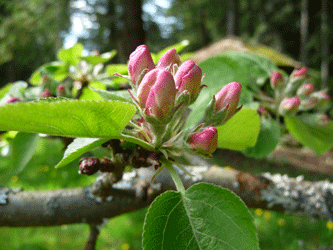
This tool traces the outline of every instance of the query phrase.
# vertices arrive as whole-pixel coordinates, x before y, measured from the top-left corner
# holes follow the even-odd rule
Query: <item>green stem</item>
[[[185,192],[185,188],[178,174],[175,170],[173,166],[172,166],[170,161],[165,161],[164,164],[169,172],[175,184],[178,191],[182,194],[186,193]]]
[[[155,148],[150,144],[138,138],[132,136],[121,134],[118,139],[126,140],[126,141],[134,143],[143,147],[149,150],[154,151],[155,151]]]

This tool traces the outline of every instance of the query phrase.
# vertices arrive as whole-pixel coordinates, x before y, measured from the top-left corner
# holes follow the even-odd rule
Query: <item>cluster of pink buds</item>
[[[203,76],[202,69],[194,62],[190,60],[182,62],[181,58],[175,49],[171,49],[165,52],[155,66],[149,50],[146,45],[140,45],[130,56],[128,67],[129,77],[123,76],[129,79],[132,88],[129,92],[136,105],[142,117],[133,121],[137,132],[131,132],[132,134],[136,133],[136,137],[154,146],[156,150],[162,150],[164,155],[179,155],[185,150],[197,154],[209,157],[217,148],[218,140],[218,135],[216,127],[222,124],[232,117],[237,111],[241,90],[241,85],[236,82],[231,83],[222,88],[212,99],[210,104],[207,108],[203,123],[195,129],[184,132],[185,114],[187,107],[196,101],[202,89],[206,85],[202,85]]]
[[[270,78],[270,85],[273,90],[273,96],[267,96],[262,92],[257,93],[258,98],[266,109],[278,115],[295,115],[299,112],[308,111],[315,111],[318,115],[318,124],[326,124],[328,117],[323,113],[328,109],[330,97],[325,90],[320,91],[316,91],[313,84],[306,82],[308,78],[308,71],[306,67],[294,70],[289,77],[285,77],[279,72],[272,72]],[[270,115],[266,112],[259,112],[264,115]]]

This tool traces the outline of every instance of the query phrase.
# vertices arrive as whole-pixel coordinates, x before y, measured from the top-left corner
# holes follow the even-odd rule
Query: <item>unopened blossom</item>
[[[285,114],[295,113],[297,112],[301,102],[300,101],[299,97],[296,96],[291,98],[283,100],[280,106],[280,113]]]
[[[189,137],[187,142],[190,146],[192,150],[196,151],[196,152],[208,155],[213,153],[216,150],[218,142],[218,134],[217,130],[214,126],[210,126],[201,132],[192,133]]]
[[[45,98],[52,97],[53,96],[51,92],[48,90],[43,91],[40,95],[40,98]]]
[[[307,75],[308,69],[305,67],[304,67],[300,69],[296,69],[293,71],[291,76],[295,78],[298,77],[300,77],[305,78]]]
[[[152,116],[159,120],[163,120],[170,112],[174,108],[175,98],[177,92],[172,74],[168,71],[161,68],[157,68],[147,73],[143,78],[139,86],[137,93],[138,100],[139,104],[144,111],[148,116]]]
[[[13,103],[18,102],[22,102],[22,100],[20,98],[16,97],[12,97],[6,101],[8,102],[6,103]]]
[[[137,47],[135,51],[131,53],[128,65],[128,71],[131,79],[133,83],[137,85],[137,81],[143,70],[147,69],[149,71],[155,68],[155,65],[152,58],[149,50],[147,46],[145,45],[141,45]]]
[[[202,69],[192,61],[191,60],[187,60],[179,67],[175,76],[175,82],[178,93],[178,95],[182,95],[183,91],[187,91],[190,95],[190,103],[193,103],[197,98],[199,94],[201,86],[202,76]]]
[[[223,87],[215,96],[216,104],[216,111],[219,111],[225,108],[229,105],[228,109],[228,113],[226,119],[229,119],[234,114],[236,110],[238,105],[242,87],[240,83],[236,82],[231,82]]]
[[[305,83],[307,84],[303,84],[300,88],[299,87],[297,91],[297,95],[301,97],[309,96],[310,94],[314,92],[314,88],[313,84],[309,83]]]
[[[283,77],[281,73],[277,71],[276,71],[272,73],[270,77],[270,82],[271,86],[273,89],[277,87],[284,81]]]
[[[181,58],[178,53],[177,55],[176,49],[173,48],[164,53],[160,59],[157,64],[157,68],[158,67],[164,68],[170,66],[172,67],[175,64],[180,65],[181,61]]]

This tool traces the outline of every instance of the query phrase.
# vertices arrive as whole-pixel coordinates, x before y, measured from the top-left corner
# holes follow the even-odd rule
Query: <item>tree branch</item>
[[[4,188],[0,190],[0,226],[24,227],[29,226],[51,226],[65,224],[80,223],[99,224],[106,218],[110,218],[146,207],[153,201],[155,197],[166,190],[175,189],[174,184],[167,171],[163,171],[155,178],[155,183],[148,188],[136,183],[148,183],[155,172],[151,169],[141,168],[135,172],[125,173],[122,181],[113,185],[112,196],[105,197],[105,202],[93,195],[90,187],[82,188],[42,191],[16,191]],[[189,171],[193,173],[194,177],[189,176],[179,170],[184,186],[188,187],[198,182],[206,182],[215,184],[234,191],[249,207],[253,207],[298,214],[326,219],[332,219],[333,209],[333,184],[326,181],[314,182],[304,181],[301,177],[291,178],[277,174],[273,175],[268,173],[260,175],[254,175],[233,169],[229,167],[224,168],[213,166],[202,166],[198,167],[188,167]]]

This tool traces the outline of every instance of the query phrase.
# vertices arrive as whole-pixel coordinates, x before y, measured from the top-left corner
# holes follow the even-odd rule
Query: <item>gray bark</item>
[[[95,187],[42,191],[16,191],[4,188],[0,189],[0,226],[20,227],[33,226],[49,226],[78,223],[101,224],[105,218],[109,218],[140,209],[149,205],[157,195],[167,190],[175,188],[172,180],[166,171],[162,171],[155,180],[153,185],[147,186],[141,184],[148,184],[155,172],[151,169],[139,169],[138,171],[124,174],[123,180],[113,185],[113,189],[107,195],[103,201],[92,194]],[[224,168],[213,166],[208,166],[205,162],[200,166],[187,168],[194,176],[189,176],[178,170],[186,188],[198,182],[212,183],[231,190],[237,194],[249,207],[268,209],[276,211],[297,214],[325,219],[332,219],[333,205],[333,184],[327,181],[315,182],[303,181],[302,177],[292,178],[278,174],[273,175],[268,173],[260,175],[255,175],[236,170],[229,167]],[[104,174],[99,180],[105,178],[108,174]]]

